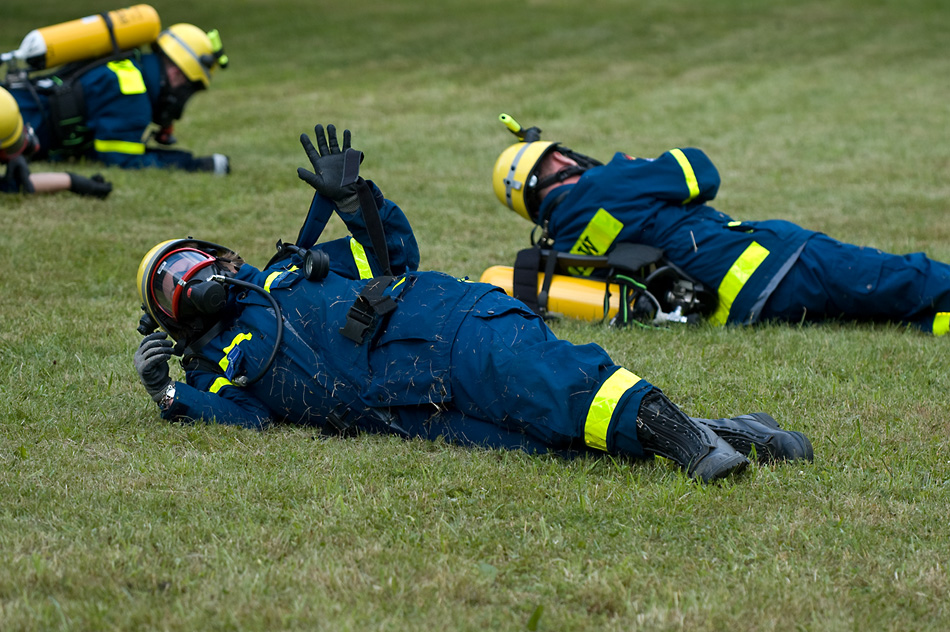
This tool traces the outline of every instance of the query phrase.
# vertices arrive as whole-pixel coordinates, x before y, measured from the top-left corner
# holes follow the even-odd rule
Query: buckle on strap
[[[342,335],[358,344],[363,344],[367,336],[375,327],[381,317],[393,311],[397,306],[395,301],[391,296],[383,294],[395,277],[389,276],[380,276],[372,279],[364,286],[359,295],[348,311],[345,326],[339,329]]]

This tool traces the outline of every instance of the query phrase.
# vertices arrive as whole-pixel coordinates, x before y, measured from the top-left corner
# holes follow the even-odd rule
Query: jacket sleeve
[[[245,390],[234,385],[222,376],[208,371],[189,371],[186,376],[187,383],[177,382],[175,400],[169,408],[161,413],[162,418],[179,421],[202,421],[262,430],[271,424],[271,415],[267,408],[258,400],[248,394]]]
[[[368,181],[374,196],[383,226],[392,272],[397,275],[418,269],[420,254],[409,220],[399,206],[384,197],[374,183]],[[375,273],[380,273],[380,265],[373,253],[371,239],[366,227],[362,209],[354,213],[339,213],[335,203],[319,194],[315,194],[306,220],[298,236],[297,245],[303,248],[310,248],[316,243],[334,211],[338,213],[352,235],[366,255]]]
[[[715,198],[720,184],[720,176],[715,166],[703,151],[695,148],[677,148],[666,152],[652,161],[637,159],[630,160],[630,168],[628,172],[636,178],[636,182],[630,183],[637,188],[637,194],[650,196],[661,200],[686,205],[705,203]]]

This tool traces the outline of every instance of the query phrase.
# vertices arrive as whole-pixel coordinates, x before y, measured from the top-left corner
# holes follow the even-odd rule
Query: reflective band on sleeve
[[[266,278],[264,286],[265,291],[270,292],[272,284],[278,279],[282,276],[287,273],[293,272],[299,269],[296,265],[291,265],[291,267],[286,270],[278,270],[272,273]]]
[[[271,284],[281,275],[286,271],[281,270],[273,272],[266,278],[264,286],[265,291],[270,292]]]
[[[950,312],[938,312],[934,319],[932,331],[934,336],[941,336],[950,333]]]
[[[241,333],[236,336],[228,346],[223,349],[224,357],[219,362],[219,366],[226,371],[230,363],[228,356],[231,350],[245,340],[249,340],[253,337],[251,333]]]
[[[355,239],[351,237],[350,240],[350,247],[354,261],[359,271],[360,279],[369,279],[373,277],[373,274],[364,249],[362,245]]]
[[[699,195],[699,191],[698,180],[692,167],[682,150],[673,148],[670,152],[678,162],[684,174],[685,180],[689,193],[689,197],[683,201],[683,204],[690,202]]]
[[[570,251],[571,254],[597,256],[605,254],[624,227],[622,223],[601,207],[594,215]],[[579,268],[570,268],[571,275],[588,276],[593,272],[593,268],[581,267]]]
[[[226,386],[233,386],[233,383],[227,379],[223,377],[218,377],[213,383],[209,389],[209,393],[217,393],[222,388]]]
[[[134,155],[145,155],[145,144],[136,142],[108,140],[100,140],[96,139],[94,143],[94,148],[97,152],[104,153],[110,152]]]
[[[619,401],[625,392],[639,382],[641,378],[621,367],[607,379],[600,387],[595,395],[588,411],[585,426],[585,442],[588,447],[605,451],[607,450],[607,433],[611,419]]]
[[[286,270],[278,270],[270,274],[265,281],[264,287],[265,291],[270,292],[272,284],[280,277],[284,274],[289,272],[293,272],[299,269],[296,265],[292,265],[291,267]]]
[[[759,266],[769,256],[769,251],[756,242],[752,242],[732,265],[720,284],[718,291],[719,302],[717,310],[710,318],[711,323],[718,326],[726,325],[733,303],[745,284]]]
[[[119,89],[121,93],[127,95],[142,94],[146,92],[146,88],[142,74],[134,65],[130,59],[107,63],[107,67],[115,73],[119,84]]]

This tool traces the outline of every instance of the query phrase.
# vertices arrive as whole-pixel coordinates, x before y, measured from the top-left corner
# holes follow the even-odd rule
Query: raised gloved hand
[[[95,174],[90,178],[69,172],[66,172],[70,179],[70,191],[82,196],[93,196],[104,200],[111,192],[113,187],[111,183],[105,180],[101,174]]]
[[[226,175],[230,173],[230,162],[228,156],[219,153],[215,153],[210,156],[195,158],[195,165],[198,171],[205,171],[214,173],[216,175]]]
[[[300,136],[301,143],[315,171],[309,171],[304,168],[298,168],[298,176],[313,187],[317,192],[336,202],[341,213],[354,213],[359,207],[357,192],[360,162],[364,159],[362,152],[351,148],[351,135],[349,130],[344,130],[342,148],[338,144],[335,125],[327,125],[325,138],[323,125],[317,124],[314,129],[317,145],[316,150],[306,133]]]
[[[172,381],[169,374],[168,362],[171,357],[174,344],[163,331],[158,331],[144,337],[134,355],[133,363],[143,385],[154,401],[159,401],[162,397],[166,388]]]
[[[24,193],[34,193],[34,187],[30,179],[30,172],[26,159],[21,155],[11,160],[8,164],[4,180],[14,183],[12,189]],[[11,187],[4,187],[8,189]]]

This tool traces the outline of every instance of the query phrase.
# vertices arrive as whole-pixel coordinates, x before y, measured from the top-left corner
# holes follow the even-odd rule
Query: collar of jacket
[[[540,207],[536,223],[541,226],[545,225],[548,221],[556,208],[570,193],[573,189],[576,183],[562,185],[555,189],[545,197]]]

